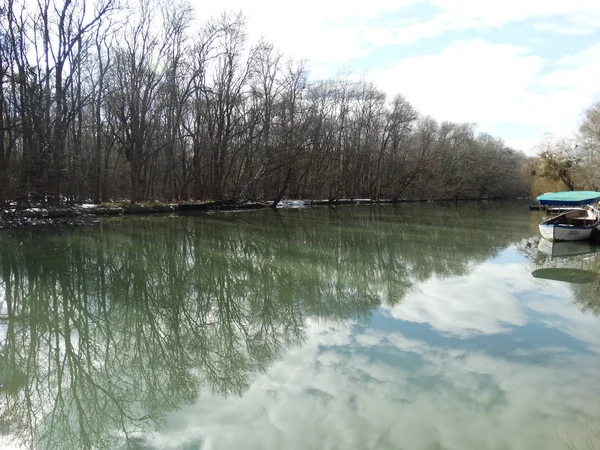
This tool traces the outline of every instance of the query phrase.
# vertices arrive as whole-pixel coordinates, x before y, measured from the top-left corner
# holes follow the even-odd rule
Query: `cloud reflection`
[[[588,397],[600,394],[595,382],[600,372],[598,365],[591,364],[590,356],[564,355],[549,367],[519,363],[491,357],[483,352],[465,352],[435,347],[419,340],[407,339],[401,332],[385,333],[369,330],[356,335],[349,329],[311,330],[310,338],[302,348],[289,354],[256,380],[244,397],[226,400],[215,396],[172,416],[169,431],[153,436],[150,442],[157,448],[180,448],[192,442],[202,442],[209,449],[254,448],[316,448],[331,449],[354,448],[374,449],[389,448],[434,449],[560,449],[563,443],[550,430],[563,433],[584,425],[574,413],[593,414]],[[374,346],[379,357],[371,356]]]
[[[527,259],[515,255],[516,249],[509,248],[510,258],[519,262],[500,265],[493,261],[481,264],[469,275],[442,280],[434,278],[416,285],[401,304],[382,307],[380,311],[386,322],[380,326],[375,318],[371,327],[333,327],[307,320],[306,327],[307,338],[303,346],[289,352],[266,373],[256,378],[245,396],[226,400],[216,395],[170,417],[168,430],[152,436],[150,442],[157,448],[180,448],[195,441],[211,449],[249,448],[324,449],[480,449],[551,450],[565,448],[561,436],[583,434],[599,410],[600,387],[596,381],[600,375],[598,319],[573,307],[570,288],[555,282],[541,282],[532,277]],[[514,344],[507,355],[497,351],[498,340],[477,341],[477,347],[469,343],[489,335],[503,335]],[[406,331],[419,326],[420,333]]]

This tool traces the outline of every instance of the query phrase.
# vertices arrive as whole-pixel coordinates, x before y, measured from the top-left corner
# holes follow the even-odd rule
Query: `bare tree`
[[[96,0],[94,4],[81,0],[42,0],[36,3],[10,0],[0,13],[0,201],[20,197],[25,201],[67,201],[125,199],[132,201],[206,199],[221,201],[270,200],[275,207],[284,197],[343,198],[475,198],[483,196],[513,196],[519,190],[505,180],[518,173],[524,157],[490,136],[480,135],[473,124],[443,123],[419,115],[402,95],[387,103],[385,93],[367,80],[355,80],[349,73],[322,80],[310,79],[307,61],[287,62],[273,44],[262,41],[252,46],[248,42],[245,20],[241,13],[227,13],[208,21],[192,36],[194,20],[188,3],[143,0],[118,15],[116,0]],[[591,108],[582,127],[578,155],[590,168],[597,159],[596,107]],[[591,171],[577,175],[590,186],[595,178]]]

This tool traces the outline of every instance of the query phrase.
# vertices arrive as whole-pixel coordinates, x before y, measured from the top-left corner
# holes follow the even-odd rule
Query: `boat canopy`
[[[563,192],[558,192],[548,193],[541,195],[536,198],[537,202],[543,205],[568,205],[570,206],[592,204],[600,200],[600,192],[594,191],[565,191]]]

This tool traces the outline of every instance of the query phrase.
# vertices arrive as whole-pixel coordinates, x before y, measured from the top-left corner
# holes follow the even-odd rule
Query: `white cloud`
[[[434,20],[450,24],[455,28],[476,28],[499,27],[512,22],[524,21],[529,19],[559,17],[574,24],[584,23],[584,17],[592,13],[600,13],[600,4],[595,0],[575,0],[567,2],[562,0],[507,0],[500,2],[485,2],[477,0],[434,0],[430,2],[441,11]]]
[[[438,119],[479,123],[484,131],[493,131],[494,124],[515,123],[541,128],[541,132],[524,140],[522,136],[503,136],[509,144],[523,144],[531,146],[522,150],[534,153],[533,142],[547,132],[557,135],[568,134],[576,130],[583,112],[600,94],[600,45],[595,45],[552,64],[524,47],[487,42],[481,39],[469,41],[457,41],[445,48],[439,53],[406,58],[391,64],[390,68],[371,72],[370,76],[388,92],[401,92],[420,110],[432,115]]]
[[[529,155],[533,155],[538,153],[540,144],[546,138],[545,133],[538,133],[532,134],[533,137],[526,138],[512,137],[511,135],[496,133],[491,133],[495,136],[501,137],[508,146],[514,149],[517,149],[522,151]]]
[[[206,0],[194,0],[194,4],[201,19],[217,15],[223,10],[242,10],[249,19],[249,26],[253,36],[263,35],[281,47],[285,52],[297,57],[306,57],[316,63],[339,63],[364,55],[376,47],[401,43],[408,44],[423,38],[435,36],[447,31],[464,29],[487,30],[492,27],[500,27],[512,22],[540,19],[533,29],[553,31],[562,34],[576,34],[595,29],[600,13],[600,4],[595,0],[576,0],[568,2],[560,0],[509,0],[501,2],[487,2],[476,0],[372,0],[368,2],[348,2],[341,0],[307,0],[292,6],[272,0],[224,0],[220,2],[210,2]],[[425,5],[429,3],[437,12],[429,19],[419,22],[407,17],[390,22],[386,19],[393,13],[402,17],[402,8],[411,5]],[[567,24],[559,26],[550,22],[551,18],[561,18]]]
[[[503,2],[484,2],[477,0],[407,0],[400,2],[389,2],[385,0],[359,3],[363,6],[335,1],[328,2],[325,8],[318,2],[309,1],[305,9],[294,15],[300,24],[298,28],[284,17],[278,17],[283,28],[266,24],[276,42],[285,42],[287,47],[297,52],[300,47],[306,51],[301,54],[320,61],[336,61],[359,57],[380,46],[400,44],[411,44],[421,39],[435,36],[454,30],[473,30],[486,32],[493,28],[499,28],[511,23],[543,19],[532,24],[533,31],[548,31],[558,34],[589,34],[595,31],[597,22],[600,18],[600,4],[594,0],[577,0],[570,2],[558,0],[510,0]],[[393,12],[401,15],[402,8],[408,5],[430,3],[438,11],[430,18],[419,22],[409,17],[390,23],[384,20],[387,14]],[[258,16],[270,20],[274,17],[264,10]],[[269,5],[259,1],[250,5]],[[561,19],[561,23],[553,23],[552,19]],[[303,11],[310,11],[310,15],[304,15]],[[291,45],[292,41],[300,46]]]
[[[217,15],[223,10],[242,10],[247,17],[251,41],[263,36],[274,43],[287,56],[307,59],[314,77],[325,77],[347,68],[349,61],[366,56],[379,47],[411,44],[418,40],[452,31],[469,29],[485,33],[512,23],[530,21],[531,34],[524,42],[531,42],[541,30],[562,35],[587,34],[595,30],[600,19],[600,3],[596,0],[509,0],[498,2],[475,0],[375,0],[359,2],[308,0],[292,5],[272,0],[226,0],[219,2],[196,0],[195,5],[200,19]],[[373,78],[390,94],[401,92],[423,112],[441,120],[476,122],[486,131],[493,132],[494,124],[509,123],[544,127],[540,133],[526,135],[508,134],[502,136],[507,143],[530,153],[535,153],[535,145],[547,131],[555,135],[569,134],[574,131],[584,109],[599,95],[600,58],[595,46],[553,66],[552,62],[530,52],[527,47],[487,42],[481,39],[454,42],[440,52],[401,59],[389,60],[389,69],[372,72]],[[430,18],[419,21],[401,12],[408,5],[427,5],[435,8]]]
[[[490,43],[480,39],[470,41],[458,41],[450,45],[439,53],[406,58],[392,64],[389,70],[371,71],[371,76],[387,91],[401,91],[420,109],[441,120],[476,121],[482,123],[494,123],[520,113],[515,106],[515,101],[524,101],[523,97],[533,80],[543,67],[544,63],[541,57],[530,54],[525,48],[510,45]]]
[[[577,26],[569,26],[561,25],[556,23],[548,22],[537,22],[532,25],[532,28],[536,31],[545,31],[557,34],[564,35],[588,35],[594,33],[595,29],[591,27]]]
[[[424,0],[372,0],[368,2],[347,2],[339,0],[330,1],[308,0],[291,5],[284,2],[269,0],[227,0],[220,2],[211,2],[204,0],[196,0],[194,3],[199,19],[216,16],[223,10],[241,10],[248,19],[248,28],[252,40],[256,40],[259,36],[263,36],[282,50],[286,56],[297,58],[308,58],[318,71],[321,65],[341,65],[350,59],[366,55],[374,46],[387,44],[390,38],[386,29],[377,25],[368,26],[368,20],[379,18],[412,4],[421,2]]]

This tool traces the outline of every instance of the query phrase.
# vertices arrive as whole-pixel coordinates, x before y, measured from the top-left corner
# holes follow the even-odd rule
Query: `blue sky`
[[[529,154],[535,153],[537,144],[549,134],[557,138],[571,136],[576,130],[586,108],[600,99],[600,27],[600,2],[596,0],[506,0],[501,2],[486,0],[372,0],[359,2],[310,0],[294,3],[269,0],[191,0],[195,5],[200,21],[224,10],[242,10],[246,16],[251,40],[263,37],[272,42],[290,57],[307,59],[314,78],[350,71],[355,76],[371,79],[391,96],[401,93],[422,113],[440,120],[475,122],[481,129],[504,139],[508,144]]]

